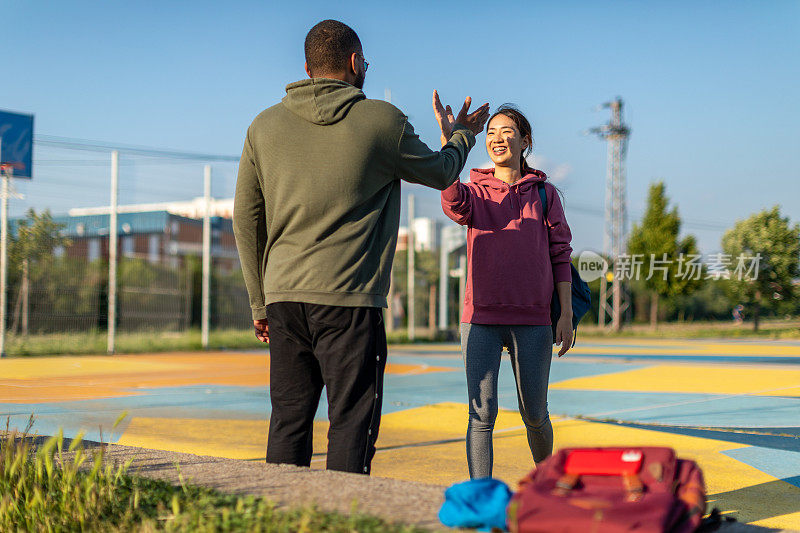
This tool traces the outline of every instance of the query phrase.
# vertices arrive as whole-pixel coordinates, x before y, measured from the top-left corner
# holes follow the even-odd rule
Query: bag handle
[[[637,473],[627,473],[620,476],[627,494],[626,499],[629,502],[637,502],[642,499],[644,491],[644,485]],[[554,488],[551,493],[556,496],[568,496],[573,489],[577,486],[581,478],[581,474],[564,474],[558,479]]]

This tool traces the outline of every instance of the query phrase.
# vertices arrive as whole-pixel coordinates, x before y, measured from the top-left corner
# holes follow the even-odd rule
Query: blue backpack
[[[571,288],[573,316],[572,321],[572,326],[574,331],[572,347],[574,346],[577,336],[577,327],[582,317],[586,314],[590,307],[591,303],[591,295],[588,285],[580,276],[575,266],[571,263]],[[554,286],[554,290],[551,301],[551,318],[553,337],[554,344],[556,340],[556,327],[561,311],[557,290]],[[547,228],[547,196],[543,181],[538,186],[543,212],[543,222]]]
[[[440,509],[438,515],[441,522],[448,527],[457,528],[476,528],[480,531],[506,531],[506,512],[508,504],[512,496],[512,492],[506,484],[499,480],[491,478],[479,478],[455,484],[445,490],[445,500]]]

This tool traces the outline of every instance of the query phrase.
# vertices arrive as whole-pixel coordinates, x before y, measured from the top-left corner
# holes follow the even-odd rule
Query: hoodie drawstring
[[[522,198],[521,196],[520,187],[513,185],[509,187],[509,191],[512,199],[512,207],[513,205],[513,201],[516,197],[516,202],[517,204],[516,209],[519,213],[520,220],[522,218],[523,214]]]

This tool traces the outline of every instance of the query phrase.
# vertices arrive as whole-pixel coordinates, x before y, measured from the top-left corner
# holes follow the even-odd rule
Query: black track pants
[[[343,307],[291,302],[280,302],[267,305],[270,344],[270,396],[272,405],[266,462],[308,466],[311,462],[313,421],[323,387],[327,390],[329,420],[327,469],[369,474],[379,428],[383,391],[383,379],[387,353],[386,338],[381,308],[368,307]]]

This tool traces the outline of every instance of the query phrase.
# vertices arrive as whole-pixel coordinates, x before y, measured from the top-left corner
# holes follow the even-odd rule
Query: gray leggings
[[[491,477],[493,461],[492,434],[498,411],[498,375],[503,347],[508,348],[516,383],[519,410],[526,428],[528,441],[534,461],[538,464],[553,452],[553,432],[547,408],[547,395],[552,349],[552,335],[551,326],[514,325],[510,326],[461,323],[461,343],[466,373],[469,402],[469,417],[466,448],[470,478]]]

